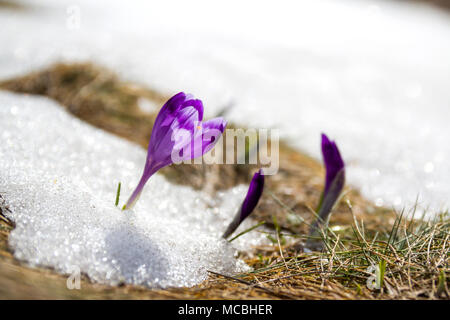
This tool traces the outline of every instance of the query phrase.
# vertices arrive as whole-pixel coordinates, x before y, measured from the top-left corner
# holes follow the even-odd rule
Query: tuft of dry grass
[[[324,241],[324,252],[302,253],[302,244],[306,239],[308,225],[315,219],[311,209],[318,201],[323,184],[324,173],[320,163],[280,142],[280,171],[274,176],[267,177],[265,192],[253,217],[274,228],[267,236],[274,241],[272,246],[255,248],[251,251],[241,253],[241,257],[254,268],[253,272],[232,277],[217,274],[212,270],[208,279],[196,287],[159,290],[132,286],[110,287],[92,283],[86,278],[82,279],[82,290],[67,290],[65,282],[66,278],[47,269],[30,269],[14,259],[7,245],[7,237],[13,226],[4,213],[8,210],[4,202],[0,202],[0,260],[0,296],[6,298],[67,298],[102,299],[106,298],[157,299],[406,299],[421,299],[448,298],[448,240],[449,226],[448,215],[441,215],[441,221],[402,220],[391,210],[377,207],[359,195],[357,191],[349,188],[334,210],[329,226],[318,241]],[[109,70],[87,63],[53,65],[46,69],[0,83],[1,89],[30,94],[40,94],[56,100],[72,114],[93,125],[146,147],[157,112],[145,112],[139,108],[139,99],[146,99],[160,106],[167,100],[168,96],[135,84],[123,82]],[[162,170],[168,179],[211,193],[249,181],[256,165],[193,165],[171,166]],[[384,271],[383,284],[379,289],[368,289],[366,282],[371,278],[377,265]],[[286,245],[288,236],[296,239],[295,245]],[[1,201],[8,197],[4,193]]]
[[[450,222],[449,215],[446,211],[430,221],[419,219],[403,219],[403,213],[399,213],[390,230],[386,232],[364,226],[364,220],[356,220],[346,229],[340,229],[333,226],[324,231],[323,238],[317,240],[325,243],[323,252],[300,253],[291,247],[283,247],[284,257],[273,251],[273,257],[261,256],[249,263],[255,267],[254,271],[241,277],[247,279],[250,286],[261,286],[285,291],[296,298],[321,299],[449,299],[448,279],[449,265],[449,250]]]

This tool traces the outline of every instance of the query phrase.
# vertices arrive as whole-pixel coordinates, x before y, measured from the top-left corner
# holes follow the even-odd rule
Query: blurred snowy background
[[[228,118],[238,124],[266,128],[279,128],[282,136],[300,150],[320,159],[319,141],[322,130],[337,141],[349,167],[348,180],[378,205],[409,207],[418,199],[422,208],[430,207],[434,211],[448,207],[450,184],[450,147],[447,139],[450,135],[450,15],[446,11],[417,2],[353,0],[265,1],[228,1],[219,3],[210,1],[79,1],[74,0],[14,1],[0,2],[0,80],[36,70],[56,62],[90,61],[112,68],[124,79],[138,82],[169,94],[181,91],[190,92],[204,100],[208,117],[232,101],[235,105]]]

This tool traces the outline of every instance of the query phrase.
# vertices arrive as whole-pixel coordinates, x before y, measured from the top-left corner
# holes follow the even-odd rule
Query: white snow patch
[[[70,274],[77,267],[95,281],[112,285],[122,282],[153,287],[192,286],[207,278],[207,270],[230,274],[248,269],[243,262],[235,258],[236,248],[248,250],[254,245],[263,243],[264,235],[257,232],[248,233],[235,241],[232,246],[220,237],[245,196],[247,187],[240,186],[221,194],[215,200],[188,187],[172,184],[159,174],[154,175],[149,181],[134,210],[123,212],[114,206],[117,184],[122,181],[122,205],[136,185],[145,161],[146,152],[140,147],[84,123],[68,114],[54,102],[45,98],[0,92],[0,190],[12,212],[10,216],[17,224],[8,238],[16,258],[27,261],[31,266],[46,266],[55,268],[58,272]],[[240,232],[255,223],[249,220],[240,225]],[[211,209],[205,203],[214,203]]]

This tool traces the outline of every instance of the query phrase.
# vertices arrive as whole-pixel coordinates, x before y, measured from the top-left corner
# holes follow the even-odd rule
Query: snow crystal
[[[0,190],[12,212],[10,216],[17,224],[8,238],[16,258],[26,261],[33,266],[46,266],[55,268],[59,272],[69,274],[77,268],[89,276],[94,281],[113,285],[123,282],[153,287],[192,286],[207,278],[207,270],[225,273],[242,271],[248,268],[243,262],[235,258],[236,248],[249,249],[254,245],[262,243],[264,235],[257,232],[251,232],[239,238],[231,245],[220,237],[245,196],[246,186],[238,186],[212,199],[207,196],[188,187],[170,183],[160,174],[154,175],[147,184],[134,210],[124,212],[114,205],[118,182],[122,181],[121,204],[126,200],[140,177],[146,154],[145,150],[122,139],[92,127],[66,113],[59,105],[46,98],[0,92]],[[255,223],[246,220],[240,227],[241,231]]]

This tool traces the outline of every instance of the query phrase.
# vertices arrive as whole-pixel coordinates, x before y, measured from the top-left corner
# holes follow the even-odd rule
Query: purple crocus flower
[[[246,196],[239,210],[225,232],[222,237],[226,239],[233,233],[242,222],[244,220],[251,214],[257,205],[260,198],[263,192],[264,186],[264,176],[261,168],[259,171],[255,173],[252,179]]]
[[[324,192],[325,194],[331,189],[332,185],[335,180],[339,175],[341,171],[344,172],[345,166],[336,143],[334,141],[330,141],[326,135],[322,133],[322,151],[323,159],[326,171],[326,175]],[[341,182],[340,180],[341,190],[343,186],[344,181],[343,177]]]
[[[224,131],[227,123],[223,118],[219,117],[203,122],[203,105],[201,100],[195,99],[190,95],[180,92],[168,100],[161,109],[154,123],[148,147],[147,157],[143,173],[138,185],[127,202],[123,209],[129,209],[133,207],[149,178],[160,169],[171,164],[199,157],[213,148],[216,143]]]
[[[334,205],[342,191],[345,184],[345,166],[336,143],[332,141],[324,134],[322,134],[322,152],[324,164],[326,170],[325,185],[317,210],[319,218],[311,228],[311,233],[315,232],[319,223],[324,223],[326,220]]]

